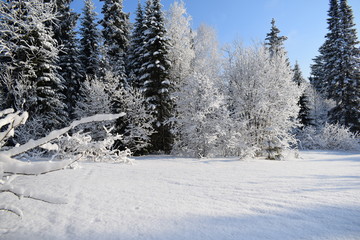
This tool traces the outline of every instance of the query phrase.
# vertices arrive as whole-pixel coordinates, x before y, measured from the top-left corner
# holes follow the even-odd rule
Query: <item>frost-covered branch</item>
[[[54,204],[66,204],[66,202],[61,199],[56,199],[54,198],[50,199],[49,197],[45,196],[36,196],[29,192],[27,193],[21,193],[23,192],[19,189],[16,189],[10,186],[7,188],[0,188],[0,193],[10,193],[14,195],[20,199],[26,198],[35,200],[47,203]]]
[[[18,112],[14,113],[14,109],[6,109],[2,111],[0,111],[0,128],[5,128],[4,132],[0,132],[0,147],[1,147],[5,144],[7,139],[13,136],[14,136],[14,129],[20,125],[25,123],[28,117],[28,115],[26,112],[21,114]]]
[[[9,158],[5,156],[0,154],[0,158],[5,165],[4,172],[2,172],[6,175],[41,175],[57,171],[62,170],[66,168],[79,160],[80,158],[66,160],[55,162],[36,162],[38,163],[25,162],[10,158],[12,160],[9,160]]]
[[[36,140],[31,140],[27,143],[18,147],[10,149],[11,150],[0,152],[0,154],[2,154],[10,156],[15,156],[26,152],[27,151],[45,144],[59,137],[77,126],[81,124],[92,123],[90,122],[108,121],[115,120],[121,117],[125,116],[125,113],[121,113],[117,114],[101,114],[90,117],[82,118],[81,120],[77,120],[70,124],[70,126],[57,130],[50,132],[46,137]]]
[[[43,147],[48,148],[51,141],[58,138],[70,130],[81,124],[84,124],[94,122],[114,120],[124,116],[125,112],[118,114],[101,114],[90,117],[83,118],[72,123],[69,126],[59,130],[53,131],[46,137],[36,140],[31,140],[27,143],[18,147],[15,147],[5,151],[0,151],[0,193],[9,193],[14,195],[20,199],[26,198],[53,204],[66,204],[63,200],[33,194],[22,189],[14,187],[11,183],[17,175],[35,175],[44,174],[64,169],[77,161],[80,157],[74,160],[72,156],[65,160],[51,162],[26,162],[15,159],[14,156],[24,153],[37,147]],[[14,135],[14,128],[25,123],[28,117],[26,112],[22,113],[18,112],[14,113],[14,109],[7,109],[0,112],[0,127],[3,131],[0,132],[0,147],[4,146],[8,138]],[[22,216],[22,211],[12,206],[6,206],[0,205],[0,211],[6,211],[16,215],[21,218]],[[111,152],[114,156],[118,152]],[[110,143],[114,144],[111,139]]]

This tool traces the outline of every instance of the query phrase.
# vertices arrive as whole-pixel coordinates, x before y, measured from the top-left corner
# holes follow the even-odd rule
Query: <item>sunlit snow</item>
[[[19,225],[16,229],[2,232],[0,238],[5,240],[38,239],[119,239],[123,240],[134,239],[178,240],[187,239],[197,240],[212,239],[277,239],[360,239],[360,153],[310,151],[301,153],[301,158],[283,161],[254,160],[242,161],[233,158],[201,159],[183,158],[167,156],[150,156],[136,158],[134,165],[97,163],[81,163],[79,169],[59,171],[36,177],[19,176],[13,183],[27,189],[35,194],[62,197],[67,201],[67,205],[54,205],[27,199],[18,200],[12,194],[0,194],[1,203],[10,203],[23,210],[23,216],[21,220],[7,213],[1,214],[0,221],[2,227]]]

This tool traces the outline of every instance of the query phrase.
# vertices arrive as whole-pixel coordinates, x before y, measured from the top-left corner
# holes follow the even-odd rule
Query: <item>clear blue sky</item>
[[[312,60],[318,53],[318,49],[324,41],[324,37],[327,32],[327,12],[329,8],[329,0],[184,0],[188,13],[193,17],[193,28],[197,28],[201,23],[205,23],[215,28],[218,34],[218,37],[221,44],[230,43],[235,40],[241,40],[246,44],[250,44],[254,41],[263,41],[270,30],[270,23],[272,18],[276,18],[276,24],[280,30],[281,34],[288,37],[285,45],[292,63],[298,61],[303,72],[304,77],[308,77]],[[353,9],[358,36],[360,31],[360,0],[348,0],[349,4]],[[133,19],[137,5],[137,0],[124,0],[124,10],[131,13],[131,18]],[[83,0],[74,0],[72,7],[79,12],[83,5]],[[162,0],[163,7],[166,11],[174,0]],[[96,12],[101,13],[101,5],[98,0],[93,0],[96,6]],[[142,0],[142,4],[146,1]]]

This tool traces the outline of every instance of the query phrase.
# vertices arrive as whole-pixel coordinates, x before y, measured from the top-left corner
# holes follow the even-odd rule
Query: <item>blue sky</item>
[[[288,37],[285,47],[288,52],[290,60],[293,64],[298,61],[303,72],[304,77],[308,77],[312,60],[318,53],[318,49],[324,41],[324,37],[327,32],[327,12],[329,8],[329,0],[184,0],[188,12],[193,18],[193,28],[196,28],[202,23],[208,24],[216,29],[220,43],[223,44],[230,43],[235,40],[240,40],[248,45],[258,41],[263,41],[270,30],[271,24],[271,19],[275,18],[276,24],[281,31],[281,34]],[[348,0],[349,5],[353,8],[358,37],[360,30],[360,0]],[[137,5],[137,0],[124,0],[124,10],[131,13],[133,19]],[[72,8],[79,12],[83,5],[83,0],[74,0]],[[165,11],[171,4],[175,0],[161,0]],[[96,6],[96,11],[101,13],[101,5],[97,0],[93,0]]]

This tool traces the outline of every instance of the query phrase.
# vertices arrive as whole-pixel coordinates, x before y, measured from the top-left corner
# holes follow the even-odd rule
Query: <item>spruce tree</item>
[[[309,98],[307,95],[306,89],[307,83],[305,79],[303,78],[301,70],[299,65],[296,61],[296,63],[293,70],[294,75],[293,76],[293,80],[299,87],[304,88],[304,92],[301,96],[298,103],[300,107],[300,109],[298,117],[300,123],[304,126],[308,126],[312,125],[312,120],[310,112],[311,111],[310,107]]]
[[[161,5],[160,0],[148,0],[146,4],[144,23],[145,27],[144,36],[144,54],[141,60],[142,64],[140,71],[141,79],[146,100],[147,107],[154,112],[154,116],[156,120],[154,124],[155,133],[151,137],[152,141],[153,151],[159,151],[170,152],[173,140],[169,124],[167,123],[170,117],[172,116],[173,106],[170,95],[172,85],[169,79],[169,71],[171,64],[168,57],[169,47],[169,41],[166,36],[166,30],[164,26],[164,18]]]
[[[23,88],[22,92],[25,95],[19,96],[13,95],[13,98],[20,97],[23,102],[20,110],[27,110],[30,114],[30,123],[33,118],[38,118],[45,132],[39,132],[38,135],[43,135],[55,128],[60,128],[67,122],[68,118],[65,105],[63,101],[65,97],[62,93],[64,86],[63,79],[59,73],[57,65],[59,50],[57,42],[54,38],[53,30],[49,22],[56,19],[54,2],[45,2],[38,0],[25,0],[21,1],[13,1],[7,4],[5,24],[14,23],[8,27],[10,40],[8,42],[12,46],[8,48],[11,61],[7,63],[7,67],[11,73],[11,78],[14,84],[17,80],[22,79],[23,85],[12,86],[12,89],[8,89],[8,94],[14,94],[18,89]]]
[[[326,86],[323,80],[324,73],[322,72],[324,71],[323,64],[323,57],[322,55],[318,55],[313,59],[314,63],[311,66],[311,75],[309,79],[315,90],[319,93],[325,96],[326,95],[325,88]]]
[[[339,24],[340,20],[339,15],[339,9],[338,0],[330,0],[330,7],[328,13],[329,18],[327,19],[328,27],[329,32],[326,34],[324,43],[319,49],[320,55],[315,58],[314,61],[315,62],[312,66],[311,81],[315,88],[327,98],[331,98],[337,88],[335,79],[336,75],[339,70],[338,65],[340,57],[338,52],[340,36],[340,28]]]
[[[144,13],[141,5],[140,0],[138,0],[138,4],[135,21],[130,44],[127,61],[128,62],[127,67],[128,72],[129,82],[134,88],[140,89],[143,87],[140,79],[141,75],[140,71],[142,63],[141,61],[144,54],[144,50],[143,45],[144,41],[143,40],[145,28],[144,23]]]
[[[80,36],[81,34],[80,45],[80,54],[81,60],[83,67],[85,75],[95,76],[100,73],[99,69],[100,65],[100,46],[99,48],[101,38],[96,18],[96,13],[94,12],[95,6],[92,0],[85,0],[85,5],[83,9],[83,16],[81,19]]]
[[[73,0],[57,0],[56,3],[57,4],[58,16],[56,20],[53,25],[54,31],[54,37],[60,45],[59,59],[58,61],[59,71],[65,82],[64,94],[66,97],[65,101],[67,105],[70,116],[74,118],[73,111],[76,103],[79,97],[80,82],[84,79],[84,74],[82,68],[78,43],[76,36],[76,30],[75,32],[76,25],[79,15],[73,12],[70,8],[70,4]]]
[[[271,58],[272,57],[282,52],[284,52],[284,41],[288,40],[286,36],[279,36],[280,31],[275,24],[275,19],[272,19],[271,24],[271,29],[270,33],[268,33],[265,39],[266,40],[265,45],[268,49],[270,53]]]
[[[319,51],[322,56],[323,62],[322,78],[322,82],[323,90],[327,98],[331,98],[337,90],[339,81],[338,76],[339,69],[339,65],[341,57],[339,54],[340,40],[340,28],[339,21],[340,23],[339,13],[339,9],[338,0],[330,0],[330,8],[328,12],[329,17],[328,20],[328,28],[329,32],[327,33],[325,42],[321,47]]]
[[[329,113],[331,122],[341,124],[351,128],[352,131],[359,131],[360,127],[359,120],[359,111],[360,107],[359,92],[359,52],[357,35],[353,21],[353,14],[351,9],[346,0],[330,0],[330,8],[328,12],[328,31],[324,44],[319,48],[320,55],[314,59],[315,63],[312,67],[312,76],[311,81],[314,85],[316,89],[323,93],[326,98],[334,100],[336,105]]]
[[[347,0],[340,0],[339,11],[339,22],[340,34],[338,42],[340,47],[337,49],[339,57],[337,71],[333,81],[333,86],[334,90],[331,98],[335,100],[338,105],[330,111],[330,118],[332,122],[338,122],[350,128],[354,131],[360,131],[360,99],[359,70],[360,62],[359,53],[357,34],[353,20],[353,13],[351,7],[348,5]]]
[[[111,70],[115,73],[123,84],[127,79],[125,65],[125,59],[129,46],[130,25],[129,24],[129,14],[123,12],[123,0],[99,0],[104,2],[102,10],[104,17],[100,22],[103,27],[102,34],[104,39],[104,43],[107,57],[107,61],[109,65]]]

